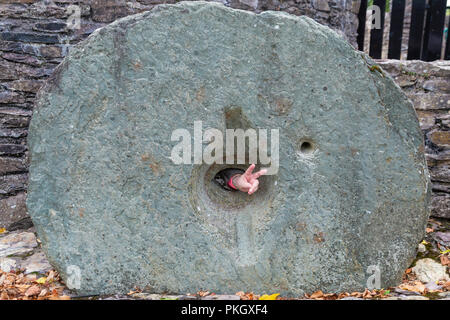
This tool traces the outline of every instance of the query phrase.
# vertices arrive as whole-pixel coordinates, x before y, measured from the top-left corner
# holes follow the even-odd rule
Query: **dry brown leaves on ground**
[[[249,292],[245,293],[242,291],[238,292],[235,295],[239,296],[241,299],[242,300],[259,300],[260,296],[261,295],[254,294],[253,292]]]
[[[450,266],[450,259],[448,254],[444,254],[446,255],[441,255],[440,258],[441,264],[445,266]]]
[[[204,297],[210,295],[214,295],[214,293],[210,293],[209,291],[199,291],[198,293],[197,291],[197,296],[202,297]]]
[[[374,290],[370,291],[366,289],[364,292],[357,292],[347,293],[347,292],[336,294],[338,293],[324,293],[320,290],[317,291],[311,294],[305,294],[301,299],[324,300],[336,300],[348,297],[364,298],[365,299],[389,297],[389,290]],[[263,295],[263,296],[255,294],[252,292],[246,292],[241,291],[236,293],[236,295],[240,296],[242,300],[258,300],[263,297],[268,295]],[[278,296],[274,298],[269,300],[291,300],[291,299]]]
[[[64,286],[58,282],[60,279],[58,274],[54,271],[48,272],[45,277],[37,278],[36,274],[31,274],[25,275],[22,271],[12,272],[4,272],[0,270],[0,300],[69,300],[70,296],[63,295]]]
[[[309,299],[318,300],[337,300],[348,297],[362,298],[367,299],[381,298],[389,296],[389,290],[369,290],[367,289],[363,292],[353,292],[351,293],[345,292],[337,294],[338,293],[324,293],[320,290],[313,293],[311,295],[305,294],[305,298]]]

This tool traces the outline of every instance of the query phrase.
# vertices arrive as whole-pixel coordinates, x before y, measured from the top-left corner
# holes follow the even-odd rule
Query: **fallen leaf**
[[[445,288],[446,290],[450,290],[450,281],[445,282],[442,286],[444,287],[442,288]]]
[[[41,291],[41,290],[38,285],[34,285],[30,287],[25,293],[25,295],[26,297],[38,295]]]
[[[258,295],[254,295],[253,292],[249,292],[245,293],[242,291],[238,292],[235,294],[241,298],[241,300],[250,300],[259,299],[259,297]]]
[[[446,255],[441,255],[440,258],[441,264],[445,266],[448,265],[450,265],[450,260],[448,256]]]
[[[237,292],[235,295],[240,296],[241,297],[245,295],[246,294],[242,291]]]
[[[16,278],[16,283],[19,283],[26,282],[26,280],[23,273],[20,273]]]
[[[135,288],[126,294],[129,295],[131,295],[136,293],[140,293],[143,291],[139,288],[137,287],[133,287]],[[56,277],[54,273],[53,272],[52,270],[49,274],[48,278],[52,277],[51,278],[53,279],[54,275]],[[188,295],[190,295],[189,293]]]
[[[48,294],[48,290],[46,288],[42,289],[42,290],[39,295],[39,297],[43,297],[47,295]]]
[[[426,245],[428,245],[430,243],[424,240],[421,242],[421,244]]]
[[[409,269],[406,269],[405,273],[408,274],[412,272],[412,268],[407,268]]]
[[[324,299],[327,300],[334,300],[338,299],[338,295],[334,293],[327,293],[329,294],[324,294]]]
[[[331,297],[337,294],[333,293],[327,293],[329,294],[324,294],[324,297]]]
[[[254,294],[253,292],[250,292],[246,294],[246,295],[249,301],[250,300],[258,300],[259,298],[259,296]]]
[[[42,277],[36,280],[36,282],[40,284],[45,284],[47,279],[46,277]]]
[[[311,294],[310,298],[313,299],[315,299],[323,297],[324,294],[323,293],[321,290],[319,290],[317,291],[312,294]]]
[[[434,229],[430,228],[427,227],[426,229],[426,233],[430,233],[434,231]]]
[[[0,294],[0,300],[9,300],[9,297],[6,291],[2,291]]]
[[[15,287],[16,288],[23,294],[24,293],[32,286],[30,285],[26,285],[16,284]]]
[[[55,278],[55,272],[52,270],[51,270],[48,275],[47,278],[47,282],[50,282],[54,280]]]
[[[398,287],[401,289],[416,292],[424,293],[426,288],[424,284],[423,284],[419,281],[415,281],[414,284],[402,284]]]
[[[277,298],[280,294],[278,293],[269,295],[265,294],[263,295],[258,299],[261,300],[276,300]]]
[[[362,295],[364,299],[365,298],[371,298],[372,296],[371,292],[367,289],[366,288]]]
[[[0,234],[4,233],[5,231],[6,233],[6,229],[4,228],[0,228]]]
[[[345,297],[349,297],[351,295],[349,293],[345,292],[344,293],[340,293],[338,296],[338,299],[341,299]]]
[[[350,295],[350,296],[360,298],[362,298],[363,294],[359,292],[352,292]]]
[[[208,291],[201,291],[197,292],[198,296],[203,297],[204,297],[210,294],[210,292]]]

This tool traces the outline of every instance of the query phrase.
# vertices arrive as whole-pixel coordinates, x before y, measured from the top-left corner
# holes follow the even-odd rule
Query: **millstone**
[[[385,288],[397,283],[415,255],[428,215],[429,182],[423,151],[423,139],[412,105],[391,78],[362,53],[356,51],[332,30],[309,19],[278,12],[254,13],[231,9],[215,3],[187,2],[174,5],[160,5],[151,11],[124,18],[95,32],[72,50],[39,93],[29,135],[31,157],[28,209],[49,259],[69,285],[81,294],[126,292],[136,286],[154,292],[185,293],[203,289],[219,293],[248,291],[296,296],[319,289],[325,292],[363,290],[371,281]],[[227,167],[246,168],[250,161],[236,165],[213,163],[175,164],[170,154],[177,142],[170,139],[175,129],[183,128],[192,133],[196,121],[201,121],[202,128],[261,128],[279,130],[279,165],[277,173],[261,177],[260,189],[253,195],[223,190],[212,180],[215,174]]]

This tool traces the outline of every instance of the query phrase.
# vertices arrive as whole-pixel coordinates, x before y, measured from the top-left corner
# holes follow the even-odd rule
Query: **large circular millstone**
[[[386,287],[396,284],[413,259],[428,216],[428,175],[423,153],[423,139],[412,105],[391,78],[361,53],[356,51],[332,30],[309,19],[278,12],[254,13],[231,9],[215,3],[187,2],[174,5],[161,5],[151,11],[119,20],[97,31],[73,49],[39,93],[29,133],[31,159],[28,208],[49,259],[70,286],[82,294],[125,292],[136,286],[155,292],[185,293],[203,289],[219,293],[233,293],[237,291],[274,292],[294,296],[320,289],[325,292],[359,290],[371,285]],[[245,168],[248,164],[175,164],[170,154],[179,141],[170,141],[175,129],[185,129],[193,135],[196,121],[205,129],[260,128],[270,130],[279,129],[279,169],[276,174],[262,177],[260,190],[253,195],[223,190],[212,181],[215,174],[227,167]]]

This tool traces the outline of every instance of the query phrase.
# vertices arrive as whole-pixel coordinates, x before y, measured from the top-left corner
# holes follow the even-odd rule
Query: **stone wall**
[[[397,83],[411,100],[416,110],[425,139],[425,150],[432,183],[432,216],[450,218],[450,61],[436,61],[432,63],[417,61],[379,60],[380,65],[393,76]]]
[[[28,152],[26,142],[27,130],[32,112],[35,95],[42,83],[69,51],[72,46],[88,36],[96,29],[121,17],[151,9],[157,3],[171,3],[176,1],[146,0],[92,0],[88,1],[62,0],[1,0],[0,9],[0,228],[26,216],[25,202],[27,185]],[[298,15],[307,15],[324,24],[328,25],[346,37],[351,43],[355,44],[357,25],[357,15],[360,0],[223,0],[222,2],[231,7],[260,12],[266,10],[281,10]],[[448,211],[449,185],[436,191],[434,201],[435,208],[441,206],[440,213]],[[443,127],[446,121],[442,117],[449,110],[437,107],[440,102],[436,102],[436,107],[429,107],[428,114],[435,115]],[[447,177],[444,182],[448,184],[448,166],[449,156],[434,161],[446,163],[446,167],[439,164],[440,170],[435,175]],[[445,138],[445,128],[432,136],[434,140]],[[76,25],[76,14],[79,7],[80,19],[80,28],[69,28]],[[431,90],[422,92],[432,100],[435,95]],[[447,153],[437,150],[438,155]]]
[[[407,60],[408,48],[409,37],[411,22],[412,0],[406,0],[405,7],[404,16],[404,20],[402,36],[401,53],[400,60]],[[383,33],[383,37],[382,58],[387,60],[388,54],[389,42],[389,38],[391,23],[392,1],[389,1],[390,7],[385,14],[385,20]],[[371,16],[372,12],[368,9],[366,16],[366,24],[364,40],[364,52],[369,53],[370,41],[370,32],[371,34],[370,25],[372,22]],[[445,57],[444,56],[446,41],[444,36],[442,39],[442,47],[441,57]],[[446,16],[446,18],[444,26],[449,26],[450,16]],[[424,21],[426,20],[424,17]]]

